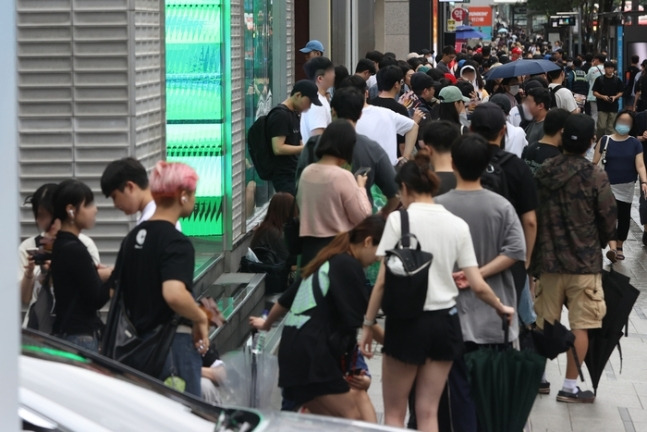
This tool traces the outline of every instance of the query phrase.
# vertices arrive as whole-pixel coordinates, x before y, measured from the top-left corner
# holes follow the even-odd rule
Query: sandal
[[[618,259],[617,255],[617,251],[614,249],[609,249],[611,250],[607,251],[606,256],[611,262],[612,263],[616,263]]]
[[[619,247],[617,247],[616,252],[616,256],[617,260],[625,260],[625,257],[623,253],[623,249]]]

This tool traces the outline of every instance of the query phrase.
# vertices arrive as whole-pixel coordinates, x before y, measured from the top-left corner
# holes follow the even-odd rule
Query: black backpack
[[[267,126],[267,121],[270,116],[275,110],[282,109],[288,110],[288,108],[282,105],[276,105],[267,115],[261,116],[252,124],[248,131],[247,140],[248,150],[256,171],[261,179],[266,180],[271,180],[273,176],[276,156],[273,152],[271,138],[268,133]]]
[[[565,87],[561,86],[563,85],[558,85],[550,89],[550,95],[551,99],[550,108],[557,108],[556,92]]]
[[[498,151],[491,159],[486,169],[481,176],[481,183],[484,188],[494,192],[510,200],[509,190],[505,172],[502,167],[508,161],[515,155],[511,153]]]

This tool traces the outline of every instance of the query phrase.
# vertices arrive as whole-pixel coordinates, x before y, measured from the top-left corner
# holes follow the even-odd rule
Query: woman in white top
[[[433,259],[429,272],[429,284],[423,313],[419,317],[407,320],[386,316],[383,364],[383,390],[385,414],[385,424],[403,428],[407,410],[408,394],[416,382],[416,413],[419,430],[438,431],[437,416],[438,404],[453,361],[462,354],[463,341],[455,300],[459,293],[452,276],[455,266],[463,270],[471,288],[480,299],[491,306],[497,313],[510,319],[514,313],[514,308],[502,304],[480,274],[468,225],[461,219],[453,215],[442,206],[434,204],[432,194],[438,187],[439,181],[431,168],[429,156],[421,151],[414,160],[406,163],[395,177],[399,185],[401,201],[407,209],[410,222],[410,230],[419,240],[423,250],[433,254]],[[366,313],[360,347],[365,356],[372,357],[372,326],[381,303],[384,290],[385,267],[383,262]],[[400,212],[393,212],[388,218],[384,233],[378,248],[377,255],[384,256],[386,250],[393,248],[401,236]]]

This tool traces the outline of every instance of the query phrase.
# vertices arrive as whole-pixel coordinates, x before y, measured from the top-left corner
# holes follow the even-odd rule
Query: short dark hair
[[[543,88],[532,88],[528,93],[528,97],[532,97],[536,105],[542,104],[547,111],[551,108],[551,97],[550,90]]]
[[[547,72],[547,74],[548,78],[552,81],[558,79],[561,75],[563,71],[563,68],[559,67],[561,68],[557,69]]]
[[[573,65],[578,68],[582,66],[582,59],[578,57],[573,60]]]
[[[348,69],[343,65],[337,65],[339,66],[335,66],[335,74],[334,89],[338,88],[340,84],[343,80],[344,79],[350,75]]]
[[[641,58],[637,55],[632,55],[631,58],[631,62],[632,64],[637,63],[639,63],[640,59]]]
[[[357,75],[352,75],[344,79],[340,84],[339,89],[349,87],[353,87],[359,90],[364,95],[367,89],[367,84],[365,80],[361,77]]]
[[[432,147],[434,151],[441,153],[448,153],[451,149],[452,143],[460,133],[460,129],[457,123],[445,120],[439,120],[437,121],[429,122],[423,129],[422,135],[424,143]]]
[[[485,45],[487,46],[482,47],[482,55],[485,56],[490,56],[491,52],[491,46],[489,45]]]
[[[596,59],[601,63],[604,63],[606,60],[606,55],[602,54],[597,54],[593,57]]]
[[[543,128],[544,134],[548,136],[553,136],[560,132],[564,127],[565,122],[571,113],[564,109],[559,108],[555,108],[548,111],[544,121]]]
[[[414,70],[409,64],[407,61],[402,60],[398,60],[398,65],[401,69],[403,73],[404,76],[406,76],[407,72],[410,70]]]
[[[128,157],[110,162],[104,170],[100,181],[101,189],[104,195],[108,197],[116,190],[123,191],[128,181],[135,183],[140,189],[147,189],[149,185],[148,175],[145,169],[141,163],[132,157]]]
[[[393,57],[385,55],[384,55],[382,59],[378,64],[380,70],[387,67],[387,66],[391,66],[393,65],[397,66],[397,60]]]
[[[372,75],[376,74],[376,69],[375,64],[372,60],[365,58],[359,60],[357,64],[355,69],[355,73],[361,73],[367,71]]]
[[[445,55],[452,55],[456,54],[456,51],[454,46],[448,45],[444,47],[443,46],[442,54]]]
[[[616,69],[616,64],[612,61],[607,61],[605,62],[604,63],[604,68],[612,68]]]
[[[334,64],[329,58],[322,56],[312,58],[305,63],[303,67],[306,75],[309,80],[315,81],[317,77],[324,75],[327,70],[334,69]]]
[[[419,66],[425,64],[425,62],[420,58],[415,57],[407,60],[406,61],[409,66],[415,71]]]
[[[316,148],[315,154],[319,159],[326,155],[337,157],[351,163],[356,140],[356,134],[355,129],[350,122],[344,119],[337,119],[327,126],[322,135]]]
[[[340,88],[335,91],[330,103],[331,108],[334,109],[338,118],[357,122],[362,114],[362,110],[365,104],[365,93],[352,86],[347,86],[349,87]]]
[[[402,70],[399,66],[395,65],[390,65],[383,68],[381,67],[376,76],[378,89],[380,91],[388,91],[392,90],[394,86],[404,78]]]
[[[461,178],[467,181],[475,181],[479,179],[489,163],[490,157],[490,152],[488,142],[481,135],[473,133],[468,133],[457,138],[451,146],[451,153],[453,162]]]
[[[471,94],[475,91],[473,84],[471,82],[463,80],[458,80],[455,86],[458,87],[464,97],[471,98]]]
[[[384,54],[379,51],[375,50],[371,51],[368,51],[364,57],[376,63],[380,64],[379,63],[382,59],[384,55]]]
[[[445,77],[444,73],[441,70],[437,68],[433,68],[425,72],[435,81],[439,81]]]
[[[90,188],[84,183],[75,179],[68,179],[59,184],[53,194],[53,220],[58,219],[62,222],[71,217],[66,210],[67,205],[73,205],[77,211],[82,204],[88,205],[94,201],[94,195]]]
[[[47,183],[42,185],[35,191],[33,195],[26,197],[25,204],[31,204],[32,211],[35,219],[38,217],[38,212],[41,208],[47,211],[51,216],[54,212],[53,205],[53,194],[58,185],[55,183]]]

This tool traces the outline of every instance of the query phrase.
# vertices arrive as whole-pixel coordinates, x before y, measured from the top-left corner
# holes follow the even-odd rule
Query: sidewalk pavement
[[[597,398],[594,404],[568,404],[556,402],[555,398],[563,382],[566,363],[565,354],[559,356],[556,360],[547,362],[546,377],[551,383],[551,394],[547,396],[539,395],[535,402],[526,431],[539,432],[647,432],[647,249],[642,246],[642,227],[639,223],[636,198],[632,215],[633,221],[628,239],[624,246],[624,251],[627,259],[614,265],[614,269],[631,277],[631,283],[641,291],[629,321],[629,337],[621,340],[623,357],[622,372],[618,350],[614,351],[599,384]],[[383,422],[383,405],[381,381],[381,364],[382,356],[378,353],[368,363],[373,379],[369,393],[378,415],[378,422]],[[592,389],[588,372],[583,365],[585,383],[578,383],[582,389]],[[565,314],[562,323],[569,325]],[[605,258],[605,266],[610,263]]]

